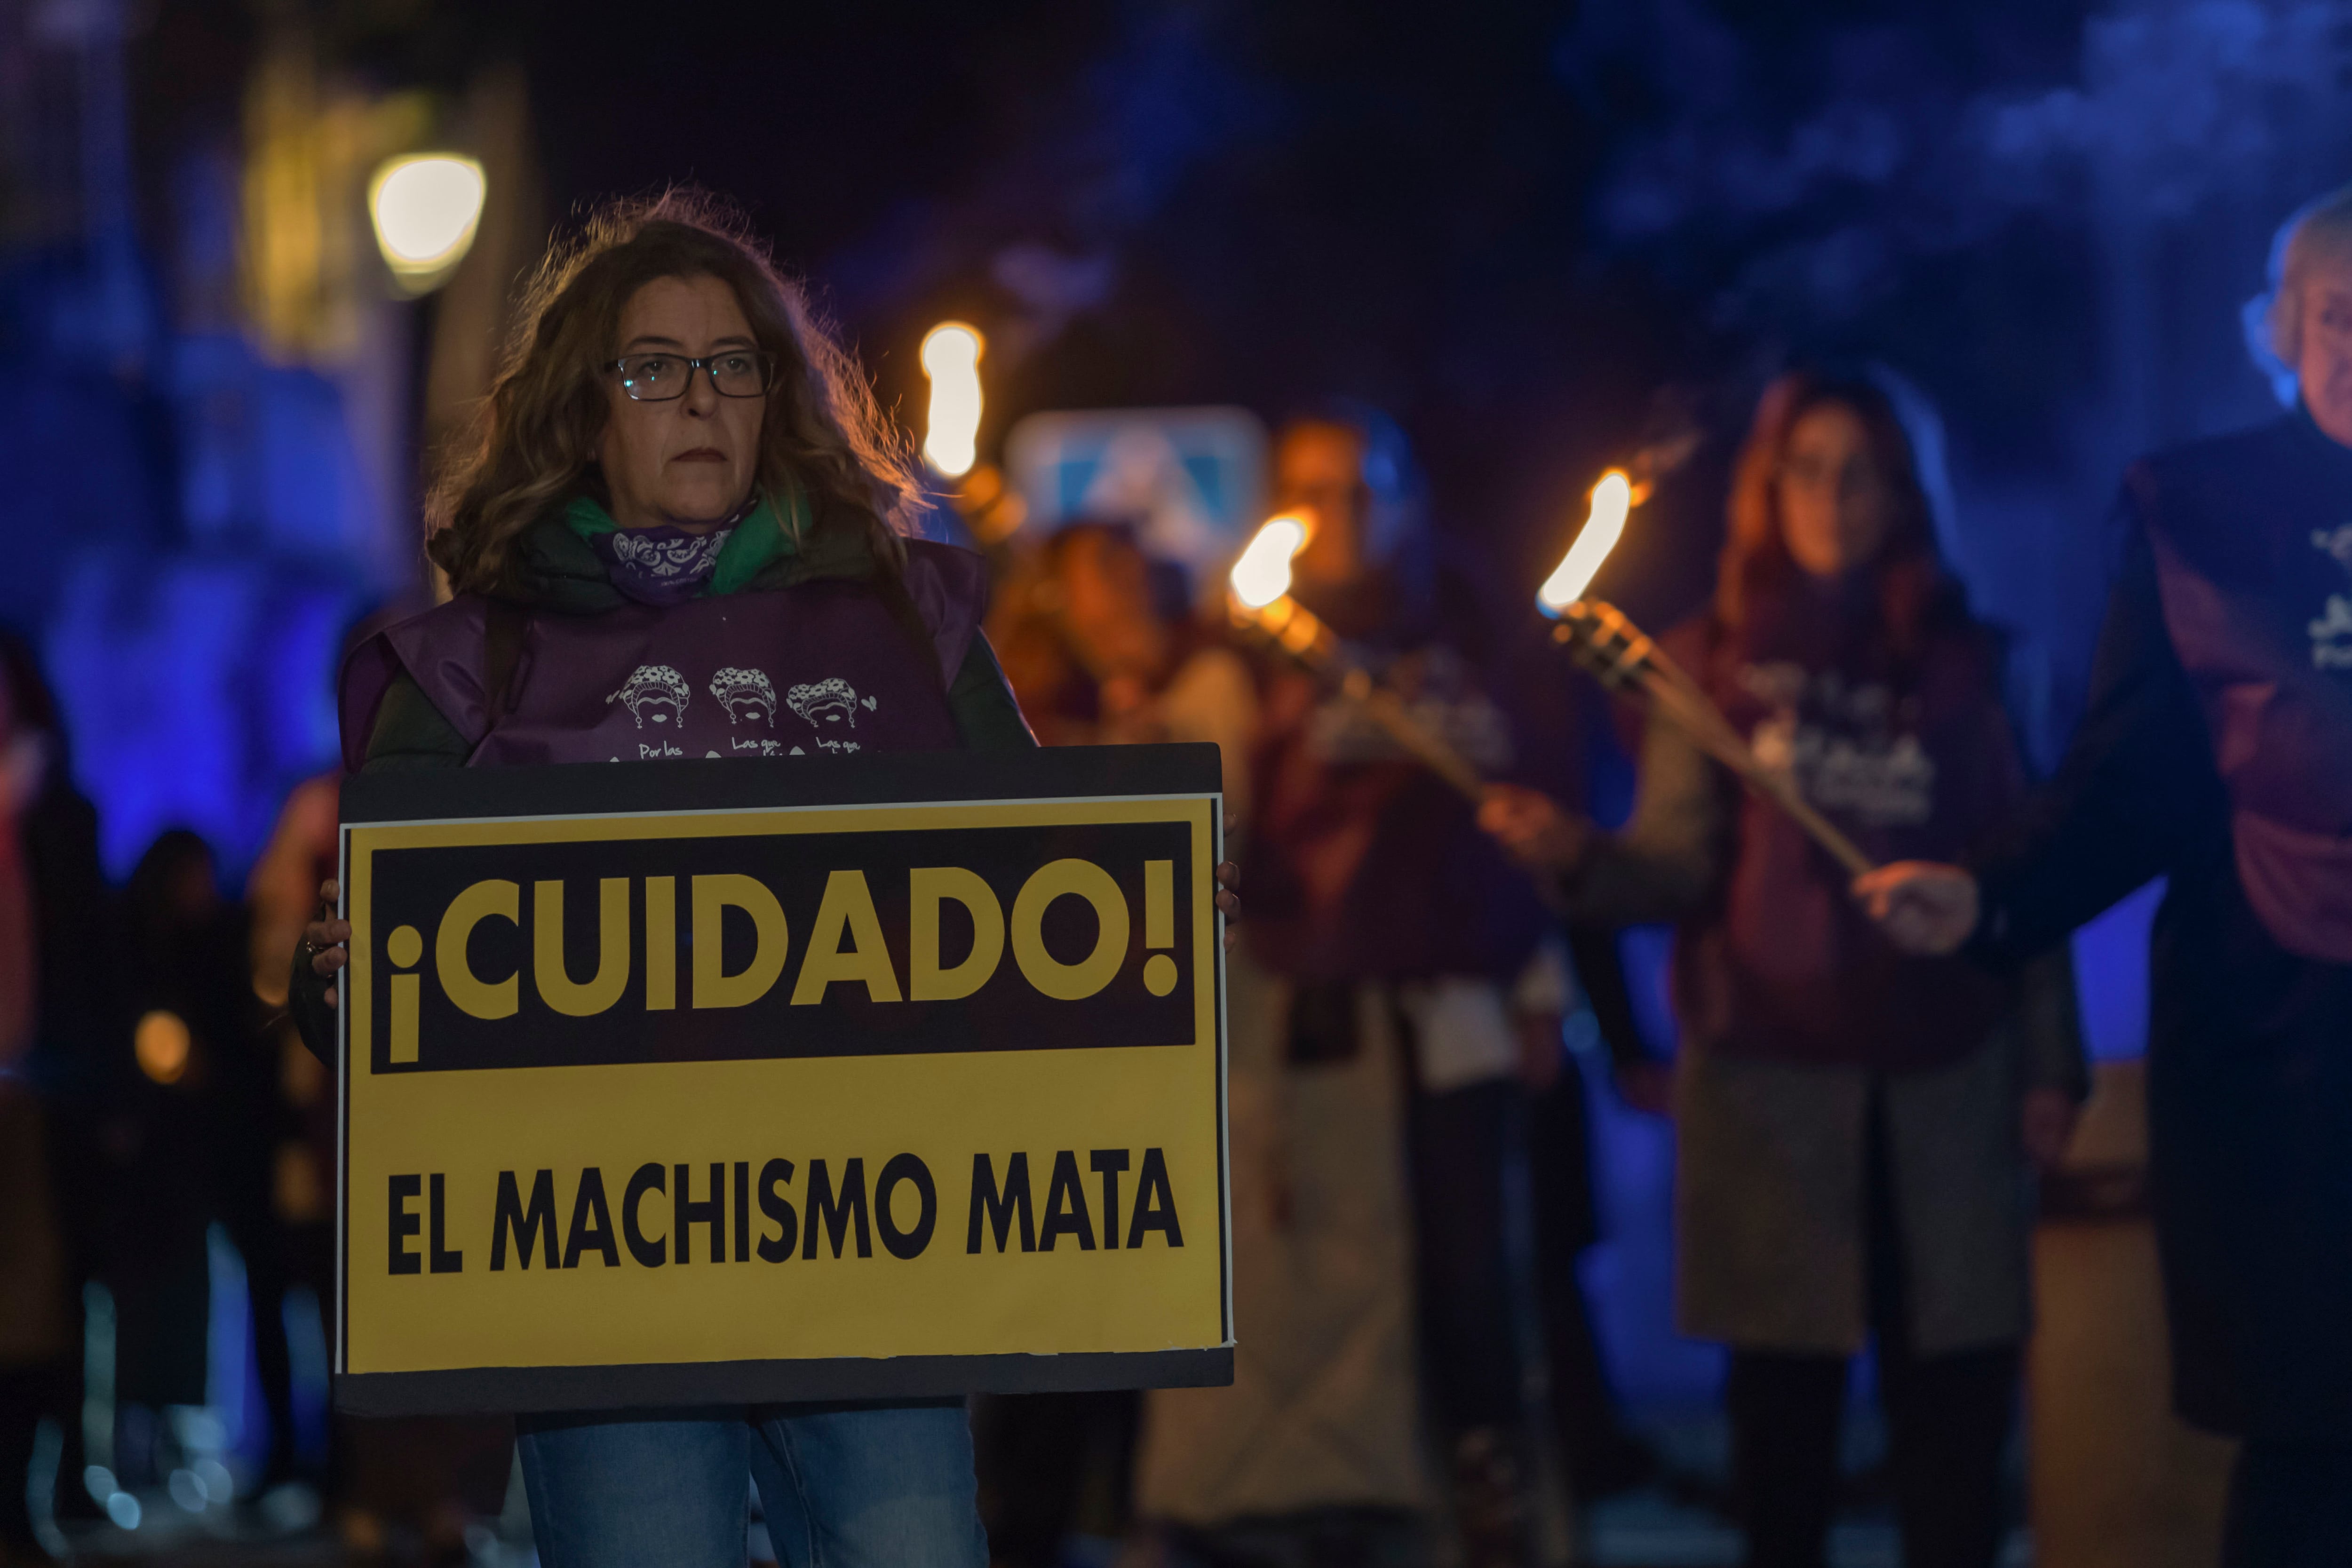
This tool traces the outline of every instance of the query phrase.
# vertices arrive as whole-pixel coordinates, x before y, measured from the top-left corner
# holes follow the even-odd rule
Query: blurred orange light
[[[179,1016],[166,1010],[146,1012],[138,1021],[134,1034],[134,1057],[141,1069],[150,1079],[163,1085],[178,1081],[185,1072],[191,1050],[191,1037],[187,1025]]]
[[[1548,614],[1556,616],[1581,597],[1622,534],[1633,499],[1631,480],[1624,471],[1612,468],[1603,475],[1591,492],[1588,519],[1559,566],[1538,592],[1538,605]]]

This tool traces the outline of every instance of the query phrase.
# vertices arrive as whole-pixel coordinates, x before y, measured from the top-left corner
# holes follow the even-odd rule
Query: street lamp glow
[[[944,478],[955,479],[968,472],[976,462],[976,441],[982,408],[982,393],[977,368],[985,343],[976,329],[951,321],[934,327],[924,338],[919,353],[920,364],[931,382],[924,454],[930,466]]]
[[[177,1082],[186,1070],[193,1043],[189,1027],[180,1016],[168,1011],[157,1010],[145,1013],[138,1021],[134,1032],[134,1058],[144,1074],[153,1081],[166,1085]]]
[[[481,164],[470,158],[445,153],[410,154],[388,160],[376,170],[370,185],[370,211],[379,247],[396,279],[412,292],[422,293],[436,286],[462,259],[474,240],[488,189]]]
[[[1547,614],[1557,617],[1566,607],[1580,599],[1622,533],[1632,501],[1632,485],[1623,470],[1611,469],[1603,475],[1592,490],[1588,519],[1557,569],[1538,591],[1538,605]]]
[[[1228,577],[1234,597],[1249,610],[1263,610],[1288,594],[1292,581],[1291,562],[1307,542],[1307,529],[1300,517],[1285,513],[1270,518],[1252,539],[1232,567]]]

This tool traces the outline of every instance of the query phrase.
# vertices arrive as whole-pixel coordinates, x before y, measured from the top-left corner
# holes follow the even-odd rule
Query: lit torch
[[[976,458],[976,441],[982,408],[982,391],[977,367],[985,345],[978,331],[961,322],[948,321],[932,328],[921,343],[919,359],[931,384],[924,450],[930,466],[944,478],[958,479],[972,469]]]
[[[1375,683],[1369,672],[1346,661],[1336,637],[1319,618],[1290,596],[1292,560],[1308,541],[1310,520],[1290,512],[1270,518],[1251,540],[1229,572],[1230,609],[1234,624],[1266,637],[1310,673],[1325,679],[1336,675],[1340,691],[1402,747],[1474,803],[1484,799],[1485,782],[1475,767],[1444,739],[1413,718],[1394,692]]]
[[[1655,644],[1614,606],[1581,597],[1622,533],[1631,507],[1643,499],[1624,471],[1612,469],[1594,486],[1588,520],[1561,562],[1538,592],[1538,607],[1554,621],[1553,640],[1570,650],[1578,662],[1613,689],[1637,689],[1652,708],[1683,728],[1700,747],[1784,811],[1853,875],[1863,875],[1874,866],[1853,841],[1807,801],[1789,776],[1763,765],[1706,693]]]

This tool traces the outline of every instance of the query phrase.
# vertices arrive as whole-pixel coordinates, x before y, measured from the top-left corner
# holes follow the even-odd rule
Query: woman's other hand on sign
[[[1228,951],[1235,942],[1236,932],[1231,924],[1240,917],[1242,906],[1237,891],[1240,879],[1238,866],[1232,862],[1223,862],[1215,868],[1214,874],[1217,889],[1214,898],[1216,908],[1225,918],[1228,923],[1223,933],[1223,944]]]
[[[1979,896],[1976,878],[1961,868],[1923,861],[1902,861],[1879,868],[1855,879],[1852,892],[1895,947],[1916,956],[1943,956],[1957,951],[1975,931],[1979,918]]]
[[[1477,823],[1516,860],[1531,871],[1554,875],[1569,873],[1582,860],[1594,830],[1588,819],[1568,810],[1541,792],[1509,784],[1490,784],[1480,806]]]
[[[303,947],[314,973],[331,980],[348,962],[347,945],[352,931],[351,923],[335,916],[340,891],[338,881],[330,879],[320,886],[320,915],[305,927]],[[331,985],[323,997],[329,1007],[338,1005],[338,990]]]

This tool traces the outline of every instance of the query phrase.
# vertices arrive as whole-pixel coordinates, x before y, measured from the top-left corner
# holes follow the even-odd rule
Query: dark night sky
[[[551,187],[560,204],[688,177],[745,199],[784,256],[816,275],[892,398],[917,396],[908,351],[932,319],[968,314],[1013,352],[992,358],[992,414],[1006,417],[1034,407],[1239,400],[1268,416],[1331,391],[1365,395],[1400,416],[1421,441],[1448,514],[1486,514],[1538,468],[1563,480],[1632,434],[1622,385],[1645,386],[1680,333],[1638,280],[1598,274],[1584,251],[1580,208],[1607,139],[1554,63],[1565,24],[1560,7],[1487,5],[1447,16],[1423,5],[1130,6],[1040,3],[983,8],[909,4],[791,8],[720,38],[702,26],[655,36],[620,9],[533,34],[530,57]],[[1024,244],[1111,265],[1107,294],[1024,353],[1004,325],[1034,313],[991,277],[998,255]],[[616,110],[653,82],[698,84],[653,125]],[[1543,434],[1549,459],[1515,461],[1496,446],[1501,433]]]
[[[1902,260],[1836,313],[1780,300],[1758,258],[1884,205],[1884,179],[1826,180],[1780,213],[1681,222],[1664,246],[1626,243],[1593,216],[1630,145],[1730,122],[1769,143],[1844,94],[1895,94],[1926,114],[1991,86],[2061,79],[2075,63],[2078,26],[2072,5],[1881,4],[1574,6],[1338,3],[1111,5],[1048,0],[983,6],[892,2],[680,13],[666,26],[640,5],[551,6],[520,29],[556,206],[688,178],[743,199],[786,258],[814,275],[877,376],[887,401],[919,402],[910,350],[929,321],[960,313],[992,331],[992,429],[1034,407],[1240,401],[1268,416],[1334,391],[1367,397],[1394,412],[1420,443],[1445,527],[1535,554],[1550,550],[1597,468],[1632,448],[1657,387],[1678,383],[1727,431],[1763,368],[1791,351],[1872,349],[1940,368],[1946,395],[1982,408],[1990,440],[2015,451],[2019,388],[2082,373],[2064,325],[2075,260],[2063,236],[2001,224],[1966,250]],[[1008,247],[1107,268],[1099,295],[1075,310],[1041,309],[998,281]],[[1695,480],[1684,520],[1657,527],[1660,557],[1695,565],[1667,595],[1696,591],[1716,503]]]
[[[1555,552],[1597,469],[1629,454],[1662,399],[1694,411],[1716,438],[1707,458],[1663,493],[1617,568],[1631,608],[1663,615],[1700,592],[1720,522],[1716,479],[1761,378],[1794,356],[1880,356],[1921,384],[1946,413],[1965,490],[2036,491],[2051,514],[2089,518],[2128,447],[2258,411],[2227,313],[2259,268],[2259,238],[2312,177],[2276,154],[2231,226],[2205,223],[2200,204],[2240,183],[2243,158],[2191,124],[2158,154],[2189,193],[2164,222],[2229,237],[2183,274],[2189,348],[2164,347],[2179,411],[2168,429],[2096,413],[2120,374],[2092,184],[2130,163],[2122,150],[2201,84],[2161,73],[2206,70],[2227,124],[2260,117],[2194,36],[2168,41],[2141,86],[2089,83],[2095,30],[2083,0],[1622,0],[1589,5],[1206,0],[801,0],[786,6],[694,7],[596,0],[344,0],[315,8],[327,54],[390,85],[420,81],[457,92],[485,65],[519,59],[528,73],[551,211],[689,180],[740,199],[786,261],[810,274],[895,407],[920,405],[913,348],[930,321],[959,314],[991,334],[989,445],[1022,413],[1048,407],[1238,401],[1269,417],[1332,393],[1365,397],[1394,413],[1420,446],[1443,528],[1482,540],[1517,576]],[[151,137],[179,102],[234,114],[233,34],[252,35],[251,14],[223,0],[173,0],[150,33],[139,97]]]

